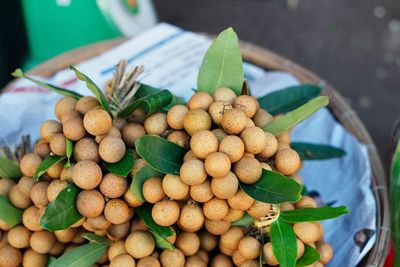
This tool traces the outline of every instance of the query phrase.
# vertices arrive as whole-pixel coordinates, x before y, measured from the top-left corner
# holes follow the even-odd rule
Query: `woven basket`
[[[376,243],[367,257],[359,266],[374,267],[378,267],[383,266],[388,251],[390,236],[390,222],[389,205],[385,173],[379,156],[375,146],[370,136],[362,123],[351,107],[346,103],[341,95],[328,83],[310,71],[283,57],[268,50],[246,42],[241,42],[241,47],[244,60],[266,69],[287,71],[291,73],[304,83],[316,84],[324,88],[323,95],[330,95],[329,109],[339,122],[362,143],[366,145],[368,149],[370,162],[372,170],[372,188],[377,204],[377,213],[376,218],[377,228]],[[56,72],[67,67],[72,64],[76,64],[87,59],[102,53],[119,44],[124,40],[118,39],[96,43],[70,51],[47,61],[31,70],[29,74],[45,76],[50,76]]]

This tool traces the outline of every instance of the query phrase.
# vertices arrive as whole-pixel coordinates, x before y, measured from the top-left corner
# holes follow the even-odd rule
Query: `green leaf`
[[[16,225],[20,224],[22,219],[22,215],[23,211],[13,206],[13,205],[5,196],[1,195],[0,196],[0,220],[4,221],[10,229]]]
[[[227,87],[233,90],[238,96],[241,93],[244,80],[244,74],[242,58],[238,43],[238,37],[232,28],[228,28],[219,34],[205,54],[199,72],[197,82],[197,87],[198,91],[203,91],[211,94],[217,89],[221,87]]]
[[[105,167],[112,173],[116,175],[126,177],[132,169],[134,164],[134,160],[133,151],[131,148],[127,148],[124,156],[119,162],[113,163],[104,162]]]
[[[72,141],[66,138],[66,153],[67,161],[64,166],[65,168],[69,168],[71,166],[71,162],[70,161],[72,156],[73,150],[73,145],[74,145]]]
[[[252,218],[247,212],[245,213],[244,213],[243,217],[238,220],[231,223],[232,226],[236,226],[249,227],[253,224],[254,220],[253,216]]]
[[[105,237],[99,236],[93,233],[82,233],[81,236],[91,242],[99,244],[110,244],[110,243],[109,239]]]
[[[156,246],[160,249],[168,249],[172,250],[175,249],[174,245],[169,242],[166,238],[161,236],[155,232],[153,231],[149,231],[152,233],[156,243]]]
[[[325,96],[320,96],[311,100],[305,104],[281,117],[264,127],[264,131],[270,132],[276,136],[286,131],[304,120],[323,107],[328,105],[329,101],[329,97]]]
[[[303,256],[297,261],[296,266],[297,267],[302,267],[311,265],[320,259],[320,255],[319,251],[310,246],[306,244],[305,245],[305,250]]]
[[[53,263],[54,265],[54,263],[57,259],[53,256],[49,256],[48,261],[46,266],[50,267]]]
[[[82,81],[86,83],[86,87],[90,90],[91,90],[93,94],[94,94],[101,105],[107,112],[111,114],[111,111],[108,103],[101,89],[87,76],[78,70],[73,66],[71,65],[69,68],[73,71],[75,72],[77,78]]]
[[[333,146],[327,145],[315,144],[299,142],[292,142],[290,145],[292,149],[296,150],[297,154],[298,153],[302,160],[321,160],[325,159],[338,158],[342,157],[346,155],[345,151],[339,148]]]
[[[69,251],[61,256],[55,261],[50,264],[49,267],[73,267],[77,266],[82,267],[90,267],[94,265],[97,261],[106,251],[109,244],[107,243],[90,243],[75,248]]]
[[[9,178],[17,180],[21,177],[22,177],[22,173],[17,162],[14,161],[4,157],[0,157],[0,177],[5,178]]]
[[[187,150],[161,137],[153,135],[145,135],[136,140],[135,145],[136,150],[140,157],[144,159],[149,166],[158,171],[162,173],[178,174],[181,166],[183,162],[183,158],[187,151]]]
[[[275,256],[281,267],[295,267],[297,259],[297,239],[291,225],[279,219],[275,221],[271,224],[270,235],[273,251]]]
[[[162,237],[168,237],[173,235],[173,234],[172,230],[168,227],[161,226],[156,223],[153,219],[151,213],[152,209],[152,205],[147,202],[136,208],[135,207],[135,211],[142,220],[147,227],[154,233],[158,234]]]
[[[21,69],[16,69],[12,74],[13,77],[20,78],[24,78],[50,91],[52,91],[62,95],[72,97],[78,99],[82,97],[83,96],[73,91],[63,88],[53,85],[40,81],[25,75]]]
[[[293,179],[285,176],[276,172],[271,171],[267,170],[263,170],[261,178],[257,182],[253,184],[245,184],[241,183],[241,187],[246,194],[257,200],[261,202],[269,203],[273,204],[277,204],[285,202],[294,202],[298,201],[301,197],[302,186]]]
[[[63,230],[67,228],[75,223],[82,218],[77,209],[75,204],[78,193],[79,194],[80,190],[75,184],[71,184],[61,191],[54,201],[49,204],[46,209],[44,214],[41,219],[40,224],[42,228],[50,231]]]
[[[261,108],[263,108],[273,115],[276,115],[289,112],[303,105],[313,98],[317,97],[321,93],[321,89],[319,86],[304,84],[305,85],[294,86],[290,87],[270,93],[258,99]]]
[[[303,222],[308,222],[326,220],[335,218],[345,214],[348,214],[349,212],[348,208],[344,206],[336,207],[331,207],[325,206],[327,207],[315,208],[308,208],[293,210],[282,211],[280,214],[280,218],[286,222],[290,223]]]
[[[133,101],[123,110],[119,113],[119,116],[123,117],[127,117],[131,115],[131,114],[135,109],[139,107],[143,109],[145,111],[146,115],[150,115],[156,112],[161,110],[170,104],[173,98],[173,95],[167,90],[162,90],[162,91],[155,93]]]
[[[395,150],[392,158],[390,174],[390,191],[391,213],[391,220],[392,236],[393,244],[395,251],[400,251],[400,141]],[[396,267],[400,266],[400,253],[395,253],[395,265]]]
[[[139,90],[136,92],[135,97],[139,99],[142,98],[146,97],[149,95],[161,92],[162,90],[142,83],[140,86]],[[185,104],[185,101],[184,101],[180,98],[174,95],[173,94],[172,100],[167,106],[163,108],[164,111],[168,111],[172,106],[179,104]]]
[[[34,181],[38,181],[41,176],[46,173],[49,168],[58,163],[62,161],[67,157],[65,156],[47,156],[40,164],[37,169],[33,177]]]
[[[161,173],[146,165],[138,170],[135,174],[132,181],[130,189],[140,201],[145,201],[145,200],[142,193],[142,188],[145,181],[150,178],[153,177],[161,176],[162,174]]]

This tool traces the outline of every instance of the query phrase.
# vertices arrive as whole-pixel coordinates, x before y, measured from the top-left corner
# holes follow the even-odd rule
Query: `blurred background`
[[[70,49],[98,41],[126,36],[132,36],[152,26],[158,21],[167,22],[194,31],[216,34],[228,26],[234,27],[240,38],[270,49],[290,59],[311,70],[332,84],[348,101],[357,112],[367,127],[385,160],[388,151],[390,131],[400,112],[400,1],[390,0],[281,0],[205,0],[201,1],[189,0],[141,0],[97,0],[89,1],[67,0],[21,0],[4,2],[0,12],[0,89],[12,78],[8,73],[21,66],[27,70],[45,60]]]

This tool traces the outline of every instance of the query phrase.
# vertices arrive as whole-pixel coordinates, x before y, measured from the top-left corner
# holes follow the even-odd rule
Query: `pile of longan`
[[[111,117],[94,97],[86,96],[77,100],[71,97],[63,97],[55,105],[55,114],[58,120],[49,120],[43,123],[40,129],[41,139],[35,144],[34,153],[27,154],[20,160],[20,167],[24,176],[17,183],[9,179],[0,179],[0,194],[7,196],[14,206],[23,210],[22,223],[10,229],[1,220],[0,266],[46,267],[49,255],[57,257],[86,242],[81,234],[88,231],[107,238],[112,242],[105,253],[94,266],[156,266],[176,267],[185,266],[259,266],[259,257],[261,252],[265,264],[272,266],[278,265],[270,242],[262,243],[251,229],[230,225],[247,213],[255,219],[266,217],[272,205],[254,200],[240,189],[239,183],[252,184],[260,179],[263,169],[277,171],[301,183],[301,178],[296,175],[301,166],[300,156],[290,146],[290,134],[286,132],[276,137],[262,129],[277,118],[260,108],[256,98],[246,95],[237,96],[230,88],[219,88],[211,95],[204,92],[196,92],[186,105],[175,105],[166,113],[158,112],[145,118],[143,110],[136,109],[128,119]],[[147,163],[135,153],[135,164],[128,177],[122,177],[109,173],[100,162],[116,163],[123,158],[127,148],[134,148],[136,139],[146,134],[157,135],[188,149],[178,175],[168,174],[158,177],[151,177],[144,182],[142,192],[145,201],[153,204],[151,212],[154,221],[161,226],[170,227],[174,234],[168,240],[176,249],[159,249],[152,234],[144,223],[133,211],[144,203],[128,187],[135,173]],[[51,232],[40,228],[40,220],[47,206],[72,182],[82,190],[77,197],[76,206],[83,218],[67,229]],[[333,252],[331,246],[323,241],[323,228],[319,222],[303,222],[292,225],[297,238],[298,258],[303,255],[305,243],[319,250],[322,258],[312,266],[319,267],[329,262]],[[43,159],[49,155],[66,156],[66,138],[74,142],[73,155],[70,168],[64,167],[65,161],[55,164],[36,183],[32,178]],[[307,195],[295,204],[285,203],[280,205],[280,210],[291,210],[317,206],[315,200]]]

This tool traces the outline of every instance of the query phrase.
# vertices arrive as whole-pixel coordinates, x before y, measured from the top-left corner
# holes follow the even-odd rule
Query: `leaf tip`
[[[12,76],[16,78],[20,78],[25,76],[24,75],[23,71],[19,68],[15,69],[17,70],[13,70],[15,71],[11,73]]]

